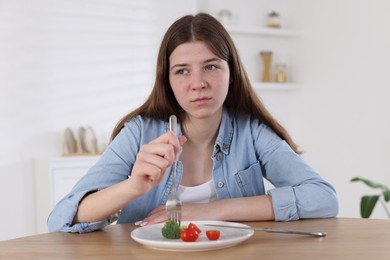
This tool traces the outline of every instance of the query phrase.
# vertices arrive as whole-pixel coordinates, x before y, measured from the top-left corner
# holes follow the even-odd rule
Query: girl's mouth
[[[210,100],[212,99],[208,97],[200,97],[198,98],[197,98],[191,101],[193,103],[198,104],[202,104],[206,103]]]

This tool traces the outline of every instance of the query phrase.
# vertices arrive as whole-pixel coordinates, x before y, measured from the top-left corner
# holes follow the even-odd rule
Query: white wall
[[[305,152],[304,158],[337,188],[340,198],[340,216],[359,217],[359,198],[364,192],[376,193],[359,184],[350,184],[349,180],[354,176],[364,176],[384,183],[390,184],[390,128],[390,98],[388,70],[390,64],[390,32],[386,27],[390,22],[386,11],[390,10],[390,2],[383,0],[340,0],[318,1],[303,0],[287,1],[248,0],[241,2],[230,0],[200,0],[200,8],[215,13],[223,7],[231,8],[237,24],[262,25],[264,14],[273,9],[278,10],[284,18],[283,23],[302,32],[302,37],[294,41],[292,48],[294,55],[294,79],[303,85],[299,91],[286,93],[266,92],[260,94],[271,110],[290,131]],[[33,158],[56,156],[60,155],[60,132],[67,126],[92,125],[98,133],[101,142],[106,141],[111,130],[120,117],[139,102],[141,98],[127,99],[121,94],[109,97],[116,101],[109,110],[101,109],[99,114],[92,108],[82,102],[74,89],[71,96],[65,86],[59,93],[47,82],[46,65],[41,62],[46,53],[42,45],[50,35],[44,30],[39,30],[42,20],[40,10],[66,2],[74,5],[76,9],[87,1],[51,1],[3,0],[0,4],[0,111],[1,126],[0,130],[2,145],[0,151],[0,208],[0,240],[27,235],[35,233],[35,219],[33,165]],[[172,0],[160,7],[162,17],[158,26],[162,32],[171,21],[180,15],[194,10],[195,2]],[[109,107],[104,101],[105,97],[98,95],[88,97],[89,103],[102,103]],[[384,218],[385,214],[378,204],[373,217]],[[61,100],[54,102],[52,98],[59,96]],[[71,109],[75,101],[77,109]],[[119,4],[127,1],[116,0]]]
[[[292,107],[296,115],[296,124],[290,128],[307,151],[306,158],[335,185],[340,197],[340,216],[359,216],[359,199],[362,194],[376,194],[377,191],[367,189],[361,184],[348,182],[353,176],[361,176],[390,185],[390,101],[390,79],[387,71],[390,66],[390,31],[386,28],[390,21],[389,14],[390,2],[383,0],[366,1],[362,0],[322,1],[308,1],[300,0],[290,7],[297,13],[296,26],[302,29],[303,37],[301,46],[297,46],[299,55],[303,58],[299,63],[299,77],[305,83],[301,93],[296,97],[295,104],[302,104]],[[373,217],[387,218],[381,205],[377,205]]]
[[[48,0],[1,0],[0,5],[0,115],[1,122],[0,177],[0,240],[26,235],[35,234],[35,212],[33,159],[51,157],[61,155],[61,133],[67,127],[76,128],[89,125],[94,128],[101,144],[106,143],[113,128],[119,119],[141,102],[149,92],[153,81],[155,60],[162,35],[171,22],[179,16],[192,12],[197,8],[194,0],[187,1],[185,5],[176,0],[161,1],[155,0],[136,1],[132,0],[102,0],[98,1]],[[133,22],[138,14],[138,9],[142,10],[140,15],[147,18],[147,27],[134,26]],[[149,45],[150,51],[145,53],[144,47]],[[153,18],[146,16],[154,12]]]
[[[386,29],[390,21],[390,2],[385,0],[366,1],[362,0],[338,0],[320,1],[300,0],[290,1],[286,0],[268,1],[248,0],[238,8],[236,0],[215,0],[211,1],[201,0],[201,8],[215,14],[222,8],[229,8],[233,13],[232,23],[246,25],[263,25],[265,13],[274,10],[280,11],[283,25],[301,32],[301,37],[294,41],[290,49],[293,53],[293,71],[294,80],[302,85],[299,91],[287,93],[263,92],[259,93],[270,109],[288,129],[304,151],[304,158],[328,180],[336,186],[340,200],[340,217],[360,217],[359,208],[360,196],[364,194],[378,194],[378,191],[372,190],[359,183],[349,183],[350,179],[355,176],[361,176],[390,185],[390,92],[390,79],[388,71],[390,67],[390,30]],[[373,213],[372,218],[387,218],[383,209],[379,202]]]

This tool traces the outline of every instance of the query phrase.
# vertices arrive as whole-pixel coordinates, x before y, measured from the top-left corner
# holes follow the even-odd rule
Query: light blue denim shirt
[[[271,195],[276,221],[287,221],[308,218],[320,218],[335,217],[338,212],[338,202],[335,190],[329,183],[324,180],[291,149],[288,144],[264,124],[247,116],[233,117],[224,109],[218,134],[212,155],[213,165],[213,181],[218,200],[239,197],[246,197],[267,194]],[[109,224],[112,220],[108,219],[98,222],[72,224],[80,200],[87,194],[110,186],[129,178],[136,157],[141,145],[148,143],[169,130],[168,122],[137,116],[128,122],[102,155],[98,162],[79,181],[67,196],[62,199],[55,207],[48,218],[49,231],[78,232],[82,233],[100,229]],[[169,168],[160,184],[155,187],[147,193],[129,203],[122,209],[117,223],[131,223],[145,218],[149,212],[160,205],[164,206],[172,187],[171,168]],[[177,179],[176,183],[180,183],[183,167],[180,161],[177,168]],[[265,190],[263,178],[267,179],[275,187],[270,190]],[[181,129],[179,125],[179,131],[181,136]]]

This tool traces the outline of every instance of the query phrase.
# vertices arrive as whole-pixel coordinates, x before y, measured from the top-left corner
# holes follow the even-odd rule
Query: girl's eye
[[[216,66],[212,65],[207,65],[205,68],[206,71],[211,71],[216,69]]]
[[[188,70],[184,69],[181,69],[177,70],[175,74],[182,75],[184,75],[188,73]]]

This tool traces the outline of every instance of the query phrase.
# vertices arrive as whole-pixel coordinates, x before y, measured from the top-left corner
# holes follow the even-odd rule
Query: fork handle
[[[174,132],[174,133],[177,137],[177,117],[175,115],[171,115],[169,118],[169,127],[170,131]],[[175,162],[177,162],[178,158],[178,154],[175,158]]]
[[[175,115],[171,115],[169,118],[169,125],[170,131],[174,132],[175,135],[177,135],[177,118]],[[176,171],[177,157],[176,155],[175,160],[172,166],[172,171],[173,175],[172,178],[173,188],[173,192],[176,193]]]
[[[270,232],[275,233],[280,233],[295,234],[306,235],[310,235],[319,237],[323,237],[326,236],[326,232],[315,231],[307,230],[294,229],[278,228],[254,228],[254,230]]]
[[[169,118],[169,125],[170,131],[174,132],[176,136],[177,134],[177,117],[175,115],[171,115]]]

